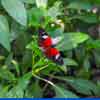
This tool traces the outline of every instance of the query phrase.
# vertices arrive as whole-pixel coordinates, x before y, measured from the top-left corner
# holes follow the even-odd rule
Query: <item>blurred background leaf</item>
[[[27,19],[26,10],[23,3],[21,1],[17,0],[8,0],[10,1],[6,0],[3,0],[1,1],[3,6],[5,9],[10,15],[11,16],[19,23],[22,25],[26,26],[27,23]]]

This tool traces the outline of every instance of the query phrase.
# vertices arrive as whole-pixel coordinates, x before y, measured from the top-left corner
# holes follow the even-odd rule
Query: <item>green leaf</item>
[[[11,52],[8,56],[7,58],[6,56],[5,65],[10,66],[11,62],[11,61],[13,58],[13,54]]]
[[[50,27],[50,30],[48,30],[48,35],[49,33],[51,37],[55,38],[59,36],[62,36],[63,32],[64,31],[60,28],[52,29]]]
[[[19,23],[20,23],[20,24],[25,26],[27,23],[27,17],[26,10],[23,3],[19,0],[8,0],[10,1],[6,0],[3,0],[1,1],[3,6],[5,9],[9,14],[11,16]]]
[[[69,58],[65,58],[64,61],[64,65],[74,66],[78,66],[77,62]]]
[[[55,85],[54,89],[55,89],[56,94],[56,98],[78,98],[78,96],[77,96],[73,93],[70,91],[59,86]]]
[[[100,4],[100,0],[94,0],[96,1],[92,0],[90,1],[93,3],[99,5]]]
[[[69,86],[71,86],[79,93],[85,94],[88,95],[92,95],[93,92],[95,95],[99,95],[99,89],[98,89],[96,84],[95,84],[91,81],[83,79],[78,78],[66,77],[58,77],[56,76],[55,78],[60,80],[64,80],[62,81],[68,82],[66,83],[71,85]],[[92,92],[91,93],[91,91],[92,91]]]
[[[47,4],[48,0],[35,0],[36,2],[37,7],[40,8],[41,7],[46,8],[47,6]]]
[[[89,56],[85,57],[83,65],[85,70],[87,71],[85,72],[88,72],[91,66],[89,61],[89,57],[87,57]]]
[[[11,61],[11,62],[14,66],[18,75],[20,75],[20,67],[18,63],[14,60]]]
[[[36,81],[34,84],[33,83],[31,88],[33,89],[31,91],[35,99],[36,98],[42,98],[42,96],[43,92],[41,87],[39,85],[39,81],[37,79]]]
[[[32,73],[31,72],[27,72],[29,73],[26,73],[21,77],[18,79],[18,87],[24,90],[27,86],[29,82],[31,77],[32,77]]]
[[[24,96],[24,90],[26,89],[30,79],[32,75],[31,72],[26,73],[24,76],[23,76],[19,78],[17,83],[19,83],[11,89],[10,90],[7,94],[6,97],[20,98],[23,98]]]
[[[67,8],[79,10],[83,9],[84,10],[88,10],[92,9],[92,5],[88,2],[83,2],[77,1],[79,2],[71,2],[67,7]]]
[[[8,92],[9,86],[6,86],[0,85],[0,92],[1,90],[0,94],[0,98],[5,98],[6,93]]]
[[[98,95],[99,93],[97,86],[90,81],[89,80],[79,79],[66,79],[68,83],[69,82],[71,86],[72,84],[72,87],[76,89],[77,92],[82,93],[88,95],[92,95],[92,92],[90,91],[92,91],[96,94]]]
[[[100,48],[100,40],[99,39],[95,40],[92,40],[92,39],[88,41],[87,42],[86,46],[87,44],[87,48]]]
[[[76,19],[79,19],[87,23],[98,23],[99,21],[99,20],[96,14],[84,14],[86,15],[82,15],[76,16]]]
[[[99,69],[100,67],[100,48],[99,50],[94,52],[95,62],[96,60],[96,65]]]
[[[5,16],[1,15],[0,16],[0,32],[9,32],[9,27],[8,22]]]
[[[63,50],[69,50],[78,46],[78,44],[83,43],[85,41],[89,38],[88,35],[80,32],[73,32],[71,33],[67,33],[63,35],[63,39],[62,40],[57,46],[58,49],[62,51]]]
[[[41,21],[44,15],[44,10],[39,8],[35,8],[37,7],[30,9],[28,12],[28,14],[29,26],[36,26],[36,27],[40,25],[41,23]]]
[[[8,22],[5,16],[0,15],[0,44],[2,44],[9,52],[10,50],[10,40],[9,27]]]
[[[11,48],[10,45],[10,34],[5,32],[0,32],[0,44],[2,44],[9,52]]]
[[[20,0],[23,2],[29,4],[34,4],[35,2],[35,0]]]
[[[19,28],[19,23],[16,23],[16,21],[12,21],[10,28],[11,26],[10,34],[11,32],[11,39],[10,37],[11,42],[16,39],[22,34],[24,30],[23,31],[23,26],[20,26]]]
[[[15,87],[9,90],[11,91],[7,92],[6,96],[4,97],[8,98],[10,97],[11,98],[23,98],[24,96],[24,91],[20,88],[16,86],[17,87]]]
[[[56,97],[59,98],[78,98],[78,96],[77,96],[73,93],[69,91],[68,90],[61,87],[57,85],[56,85],[50,81],[47,80],[43,78],[38,76],[33,73],[34,77],[36,77],[36,78],[46,82],[52,86],[53,86],[54,89],[56,93]]]
[[[3,79],[5,79],[11,81],[17,80],[16,79],[13,73],[8,70],[6,66],[3,66],[3,68],[0,68],[0,77]]]
[[[48,16],[49,16],[54,20],[55,20],[57,16],[61,15],[60,7],[61,3],[62,2],[57,2],[53,5],[55,6],[52,6],[52,7],[48,9]]]
[[[79,72],[78,70],[77,77],[80,77],[84,79],[88,79],[87,80],[91,78],[91,72],[92,71],[88,70],[88,68],[83,67],[82,70],[81,68]]]

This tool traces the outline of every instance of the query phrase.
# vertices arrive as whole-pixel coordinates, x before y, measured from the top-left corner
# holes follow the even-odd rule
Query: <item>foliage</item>
[[[74,98],[85,97],[100,97],[100,39],[100,1],[98,0],[56,0],[15,0],[0,0],[0,88],[1,92],[0,93],[0,97],[8,97],[6,98],[12,97],[17,98],[30,97],[34,98],[45,97],[50,97],[57,98],[55,97],[66,98],[70,98],[70,97]],[[64,59],[64,65],[62,66],[57,65],[51,61],[46,58],[41,51],[38,45],[38,29],[40,26],[44,28],[50,36],[55,37],[60,36],[62,39],[56,47],[63,53]]]

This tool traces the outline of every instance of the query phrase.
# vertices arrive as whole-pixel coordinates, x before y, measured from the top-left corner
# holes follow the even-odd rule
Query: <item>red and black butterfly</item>
[[[59,51],[60,50],[58,50],[55,48],[53,47],[60,41],[60,37],[55,38],[51,38],[48,34],[48,32],[47,34],[43,28],[39,28],[39,46],[44,54],[47,58],[52,60],[54,62],[60,65],[63,65],[63,59]]]

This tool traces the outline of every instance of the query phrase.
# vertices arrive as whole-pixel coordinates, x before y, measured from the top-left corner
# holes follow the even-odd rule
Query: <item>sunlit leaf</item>
[[[41,7],[46,8],[47,6],[47,4],[48,0],[35,0],[36,2],[37,7]]]
[[[9,27],[8,22],[5,16],[0,15],[0,44],[2,44],[9,52],[10,50],[10,38]]]
[[[62,2],[57,2],[53,5],[55,6],[52,6],[52,7],[48,9],[48,17],[49,15],[52,19],[56,19],[57,17],[57,16],[61,15],[60,7],[61,3]]]
[[[9,14],[11,16],[19,23],[20,23],[20,24],[25,26],[27,23],[27,19],[26,10],[23,3],[19,0],[8,0],[10,1],[6,0],[2,0],[2,4],[5,9]]]
[[[20,0],[23,2],[29,4],[34,4],[35,2],[35,0]]]
[[[9,52],[10,50],[10,38],[9,33],[4,32],[0,32],[0,44],[2,44]]]
[[[44,12],[45,11],[39,8],[33,8],[29,10],[28,13],[29,26],[39,26],[43,20]]]
[[[8,22],[6,17],[2,15],[0,15],[0,31],[3,32],[9,32],[9,27]]]
[[[82,33],[78,32],[75,32],[71,33],[67,33],[63,35],[63,39],[62,39],[61,43],[58,44],[57,47],[59,50],[69,50],[78,46],[78,44],[82,43],[88,39],[89,38],[87,34]]]

